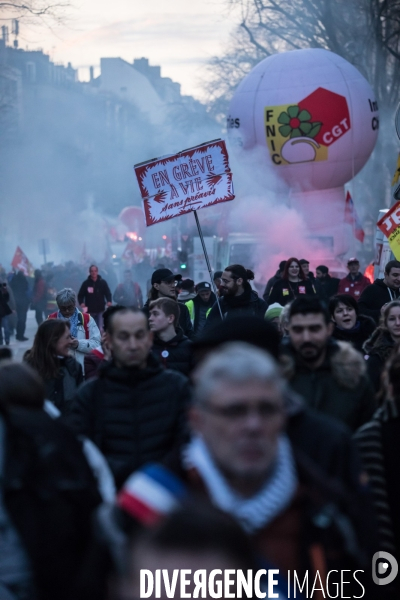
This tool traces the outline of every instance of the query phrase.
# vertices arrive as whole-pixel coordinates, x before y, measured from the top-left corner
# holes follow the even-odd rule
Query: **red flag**
[[[354,234],[357,240],[363,243],[365,237],[365,233],[356,211],[352,198],[349,191],[347,191],[345,205],[345,213],[344,222],[350,224],[353,228]]]
[[[27,277],[33,275],[34,270],[32,265],[25,254],[18,245],[11,263],[12,267],[18,270],[22,270]]]

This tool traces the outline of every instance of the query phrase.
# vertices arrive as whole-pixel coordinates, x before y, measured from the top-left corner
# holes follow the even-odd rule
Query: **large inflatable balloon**
[[[368,82],[355,67],[338,55],[323,49],[303,49],[273,55],[260,62],[241,82],[231,102],[227,124],[230,141],[238,154],[243,157],[247,151],[259,148],[265,162],[272,166],[276,175],[290,186],[291,204],[306,214],[308,227],[314,234],[331,236],[334,240],[334,255],[345,253],[347,244],[343,234],[345,199],[343,186],[359,172],[369,158],[377,139],[379,123],[378,106],[373,92]]]

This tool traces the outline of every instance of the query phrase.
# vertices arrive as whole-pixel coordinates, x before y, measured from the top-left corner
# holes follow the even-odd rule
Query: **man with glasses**
[[[149,297],[142,310],[149,319],[150,313],[149,303],[159,298],[170,298],[177,301],[177,294],[176,285],[182,278],[181,274],[174,275],[171,270],[164,268],[154,270],[151,280],[151,288],[149,293]],[[189,339],[193,337],[194,333],[189,311],[187,307],[184,303],[179,303],[180,312],[179,321],[179,325],[183,332]]]
[[[71,338],[71,354],[81,365],[84,373],[84,358],[93,350],[100,347],[101,343],[101,335],[98,327],[94,319],[87,313],[83,313],[79,311],[76,305],[76,296],[74,291],[70,288],[64,288],[57,293],[56,299],[58,311],[50,314],[48,318],[54,318],[68,320],[70,324]]]
[[[164,466],[179,480],[181,487],[150,466],[135,474],[127,481],[118,498],[118,505],[136,520],[143,520],[143,515],[149,515],[142,507],[148,504],[155,519],[181,502],[183,497],[193,495],[211,503],[234,518],[249,536],[255,552],[262,561],[279,570],[284,578],[288,570],[303,574],[303,569],[314,571],[319,568],[313,548],[318,545],[318,557],[327,569],[355,569],[366,547],[361,548],[361,526],[352,508],[362,513],[362,506],[353,507],[351,503],[352,495],[342,488],[342,482],[329,479],[314,461],[303,453],[286,433],[288,415],[286,405],[287,386],[274,359],[262,350],[241,342],[233,342],[222,346],[206,358],[194,373],[194,396],[189,418],[192,434],[191,440],[181,453],[180,461],[164,461]],[[155,504],[153,490],[158,489],[163,480],[169,502]],[[351,538],[354,544],[355,557],[351,556],[346,544]],[[346,528],[339,527],[345,520]]]

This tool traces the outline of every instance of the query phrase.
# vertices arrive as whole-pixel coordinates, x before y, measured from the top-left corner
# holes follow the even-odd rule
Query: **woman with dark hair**
[[[44,322],[40,325],[36,333],[32,349],[25,354],[24,360],[36,370],[42,378],[45,385],[46,399],[51,400],[63,415],[69,414],[71,402],[75,395],[76,390],[83,381],[82,366],[69,355],[71,342],[70,325],[69,321],[52,319]]]
[[[372,335],[376,328],[376,324],[372,318],[364,315],[359,315],[359,307],[357,302],[352,296],[345,294],[339,294],[331,298],[329,302],[329,310],[335,326],[332,337],[338,340],[352,343],[355,349],[362,352],[364,343]]]
[[[400,342],[400,301],[396,300],[387,304],[382,310],[380,325],[365,343],[363,349],[368,357],[367,362],[368,374],[376,392],[380,391],[381,385],[381,375],[387,360],[391,357],[395,345]]]
[[[312,295],[316,294],[313,284],[305,275],[297,258],[292,257],[287,260],[281,280],[276,282],[272,288],[270,294],[268,301],[268,306],[274,303],[278,303],[282,306],[284,306],[296,298],[301,295]]]
[[[386,366],[383,378],[385,397],[383,404],[376,412],[371,421],[362,426],[356,433],[354,438],[360,454],[363,466],[368,476],[368,481],[376,511],[378,530],[378,549],[391,553],[400,561],[400,482],[398,474],[398,457],[400,453],[400,355],[396,348],[395,353]],[[400,598],[400,581],[398,577],[392,585],[390,598]]]

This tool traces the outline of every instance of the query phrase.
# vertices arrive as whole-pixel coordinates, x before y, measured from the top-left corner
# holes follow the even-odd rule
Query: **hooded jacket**
[[[96,281],[95,281],[89,276],[82,284],[78,294],[78,298],[79,304],[85,304],[89,313],[97,314],[105,312],[105,302],[112,302],[112,297],[111,292],[107,283],[99,274]]]
[[[175,336],[167,342],[155,335],[153,343],[153,353],[157,358],[161,365],[166,369],[171,369],[175,371],[178,371],[187,376],[191,370],[192,358],[192,354],[191,349],[192,343],[187,336],[184,335],[182,330],[179,328]]]
[[[358,315],[356,325],[353,329],[341,329],[336,324],[332,336],[333,338],[339,341],[343,341],[351,343],[356,350],[363,352],[363,346],[366,341],[372,335],[376,328],[376,324],[372,318],[364,315]]]
[[[400,296],[400,290],[391,289],[385,284],[383,279],[377,279],[374,283],[366,287],[359,298],[359,307],[360,313],[372,317],[378,325],[379,322],[381,309],[383,305],[399,298]]]
[[[265,301],[259,297],[257,293],[253,290],[248,282],[244,286],[244,293],[238,296],[222,296],[219,300],[222,312],[223,319],[230,318],[237,315],[250,314],[264,318],[267,310],[267,305]],[[215,303],[208,316],[204,330],[207,330],[215,322],[219,322],[221,317],[217,302]]]
[[[384,328],[378,327],[368,340],[365,342],[363,347],[364,351],[367,356],[367,368],[369,377],[376,393],[379,391],[381,386],[381,375],[386,362],[392,354],[395,344],[389,332]]]
[[[349,344],[345,342],[337,342],[331,339],[328,343],[326,357],[322,365],[316,369],[310,369],[306,363],[299,357],[288,340],[283,341],[282,346],[281,361],[284,367],[284,374],[288,379],[293,390],[302,396],[309,406],[343,422],[351,429],[355,430],[369,420],[377,406],[374,397],[374,393],[366,373],[366,366],[363,357]]]
[[[119,368],[112,362],[105,362],[98,371],[98,377],[87,382],[78,390],[74,403],[71,423],[76,433],[89,437],[103,453],[108,462],[115,479],[117,487],[121,486],[125,479],[134,471],[148,461],[161,460],[183,437],[185,427],[184,422],[185,411],[189,400],[189,384],[187,378],[180,373],[170,370],[164,370],[155,357],[150,354],[148,358],[147,367],[143,369],[133,368]]]

